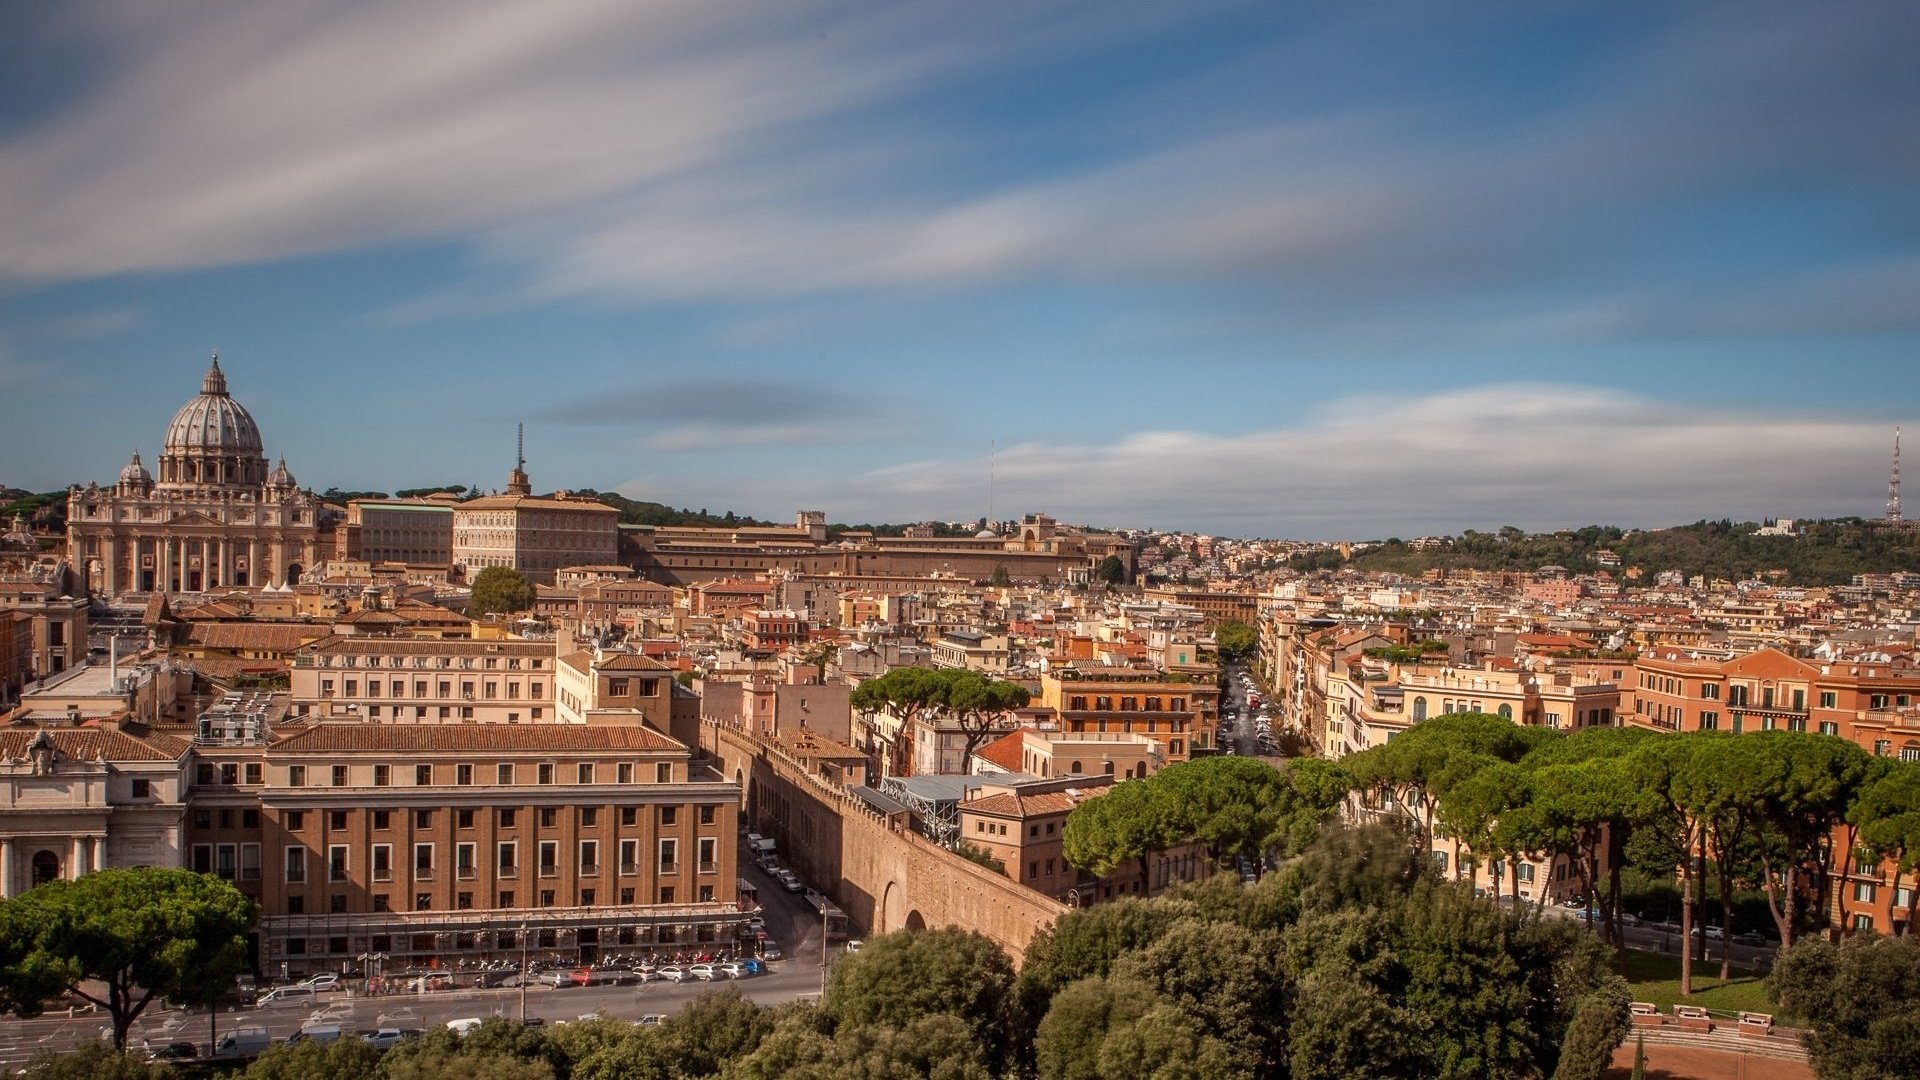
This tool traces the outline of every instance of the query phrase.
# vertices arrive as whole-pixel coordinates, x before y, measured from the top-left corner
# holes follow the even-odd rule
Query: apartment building
[[[262,905],[260,964],[267,971],[333,970],[367,952],[386,954],[397,964],[447,963],[518,951],[521,927],[533,935],[528,948],[568,959],[590,959],[601,948],[724,938],[738,915],[733,909],[738,788],[693,758],[685,745],[644,724],[446,727],[321,721],[281,734],[200,749],[187,843],[190,866],[236,879]]]
[[[559,719],[554,697],[558,668],[554,642],[331,636],[304,646],[294,656],[289,676],[295,717],[352,718],[383,723],[442,724],[508,724],[553,722]]]
[[[1137,866],[1128,866],[1103,879],[1067,863],[1062,842],[1067,818],[1076,807],[1111,790],[1112,777],[1098,776],[983,784],[968,791],[958,807],[960,840],[998,861],[1009,879],[1076,907],[1122,896],[1157,895],[1178,885],[1210,876],[1214,864],[1196,844],[1154,854],[1142,874]]]
[[[1165,673],[1156,669],[1064,665],[1043,674],[1038,704],[1054,711],[1063,734],[1102,733],[1145,734],[1159,743],[1166,763],[1185,761],[1195,754],[1213,750],[1218,721],[1219,689],[1210,681],[1203,682],[1184,675]]]

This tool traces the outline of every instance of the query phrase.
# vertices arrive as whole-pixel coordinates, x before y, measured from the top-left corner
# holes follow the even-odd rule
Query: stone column
[[[157,579],[155,591],[166,593],[171,591],[171,572],[172,542],[170,537],[163,535],[155,538]]]
[[[110,532],[105,539],[104,566],[106,580],[103,588],[98,591],[108,597],[112,597],[118,595],[118,549],[120,540]]]
[[[91,867],[95,870],[104,869],[106,865],[106,836],[93,837],[92,847]]]
[[[9,838],[0,838],[0,899],[9,898],[13,895],[13,840]]]
[[[87,872],[86,859],[88,848],[86,838],[76,837],[72,841],[69,874],[70,878],[76,879]]]
[[[258,546],[256,540],[250,536],[247,542],[247,565],[248,587],[257,588],[261,586],[260,576]]]

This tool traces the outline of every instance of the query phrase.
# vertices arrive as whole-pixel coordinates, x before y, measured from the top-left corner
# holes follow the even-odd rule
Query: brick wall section
[[[780,858],[806,880],[832,897],[854,924],[876,934],[914,926],[953,926],[979,932],[1007,950],[1016,963],[1035,934],[1067,910],[1066,906],[933,844],[911,830],[903,815],[889,818],[809,772],[798,759],[746,732],[712,723],[702,724],[702,747],[719,757],[725,778],[738,780],[744,792],[744,818],[777,842]]]

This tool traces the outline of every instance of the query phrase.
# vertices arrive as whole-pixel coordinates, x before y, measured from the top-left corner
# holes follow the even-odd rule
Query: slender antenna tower
[[[1903,519],[1899,492],[1900,480],[1899,448],[1900,428],[1896,426],[1888,493],[1885,511],[1887,524],[1898,525]]]
[[[524,422],[517,424],[517,468],[523,471],[525,466],[524,449]]]
[[[994,505],[994,492],[995,470],[997,451],[997,440],[990,440],[989,479],[989,512],[987,518],[987,528],[995,528]]]

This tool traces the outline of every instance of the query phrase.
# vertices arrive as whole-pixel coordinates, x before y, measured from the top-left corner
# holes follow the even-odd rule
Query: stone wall
[[[806,881],[830,896],[847,914],[852,924],[874,934],[908,928],[953,926],[978,932],[1005,947],[1016,963],[1035,934],[1067,910],[1064,905],[931,843],[912,830],[906,815],[885,815],[809,772],[799,760],[744,731],[712,723],[702,723],[702,747],[718,757],[725,777],[739,781],[743,792],[743,820],[777,842],[779,857]]]

